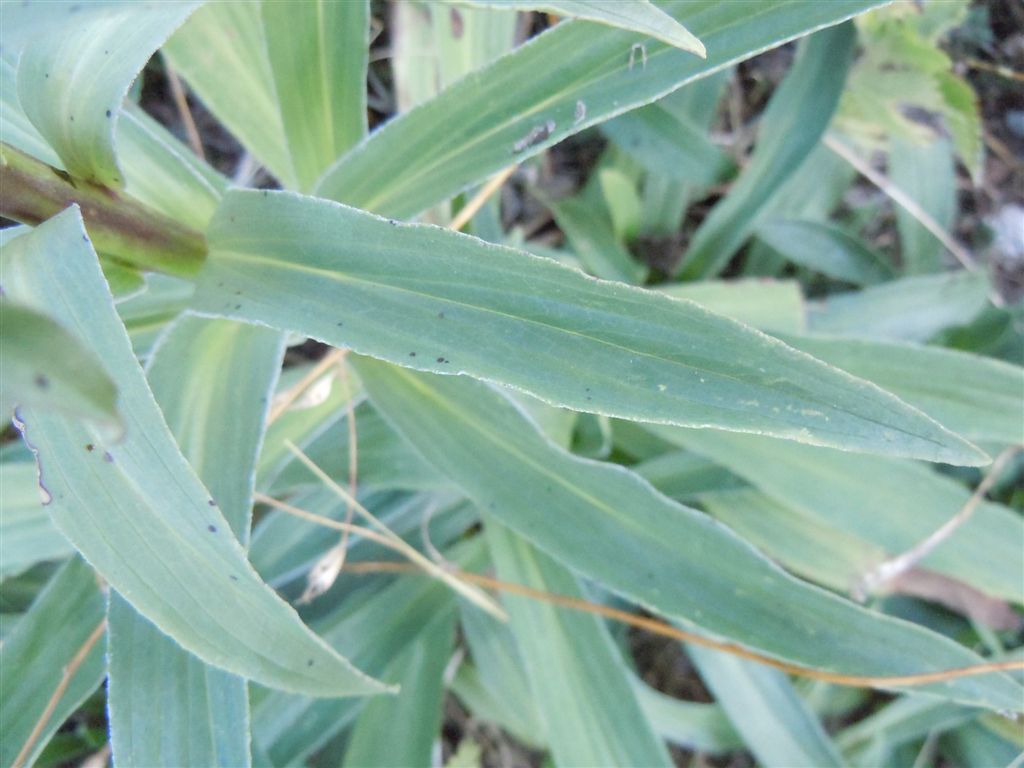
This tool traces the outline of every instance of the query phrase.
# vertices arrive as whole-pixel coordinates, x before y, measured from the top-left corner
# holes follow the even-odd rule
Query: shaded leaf
[[[0,410],[4,419],[9,419],[14,406],[34,407],[52,411],[59,411],[70,417],[84,418],[109,425],[119,424],[117,388],[94,353],[63,326],[47,314],[2,295],[0,299],[0,356],[3,360],[3,376],[0,382]],[[7,244],[7,248],[14,247],[15,240]]]

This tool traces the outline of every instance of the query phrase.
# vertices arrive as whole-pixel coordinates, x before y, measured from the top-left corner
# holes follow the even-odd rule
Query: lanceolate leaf
[[[281,119],[299,188],[309,191],[323,171],[346,150],[363,138],[366,131],[366,79],[369,42],[369,0],[313,0],[309,2],[285,2],[266,0],[261,5],[267,50],[280,105]]]
[[[652,102],[690,82],[761,51],[881,5],[883,0],[841,0],[825,3],[808,3],[797,0],[766,0],[759,3],[675,0],[660,7],[702,39],[709,53],[706,61],[657,41],[646,45],[646,67],[636,51],[630,68],[630,55],[636,34],[576,21],[559,25],[477,73],[465,77],[437,97],[399,117],[340,159],[324,176],[317,188],[317,194],[390,216],[407,218],[461,191],[512,162],[520,162],[568,136],[634,108]]]
[[[546,727],[549,746],[558,766],[625,765],[647,766],[670,765],[668,754],[645,716],[629,678],[627,668],[602,619],[572,612],[533,599],[506,597],[511,623],[538,710]],[[489,519],[485,525],[489,546],[499,579],[579,599],[585,596],[574,574],[519,536]]]
[[[876,614],[789,576],[725,528],[704,515],[669,500],[627,469],[575,457],[548,443],[509,401],[487,385],[464,378],[429,376],[360,358],[356,367],[373,402],[417,450],[487,512],[578,573],[680,623],[802,665],[859,674],[899,674],[977,664],[979,657],[948,639],[911,624]],[[990,707],[1021,708],[1021,688],[1006,675],[989,675],[927,686],[927,692]]]
[[[106,361],[118,387],[126,434],[121,441],[110,441],[95,430],[31,408],[22,413],[24,436],[37,453],[43,486],[51,499],[50,512],[57,525],[119,593],[163,631],[205,661],[269,685],[316,695],[352,695],[382,691],[382,686],[359,673],[304,626],[293,611],[259,580],[220,510],[178,451],[144,380],[86,238],[78,210],[72,208],[4,247],[4,289],[9,295],[31,305],[48,307],[56,319],[93,342],[94,351]]]
[[[680,23],[647,0],[619,0],[612,2],[597,0],[455,0],[455,2],[499,8],[512,8],[522,10],[541,10],[572,18],[584,19],[652,37],[670,45],[705,58],[706,52],[703,44]]]
[[[687,653],[695,664],[702,678],[760,763],[768,768],[825,768],[842,765],[839,754],[821,724],[798,695],[788,677],[782,672],[707,648],[688,646]]]
[[[764,433],[820,445],[969,464],[986,461],[976,449],[878,388],[834,370],[765,336],[685,302],[621,284],[596,281],[557,263],[426,225],[402,225],[326,201],[285,193],[229,191],[208,233],[211,252],[198,282],[195,306],[200,311],[288,329],[405,366],[441,373],[463,373],[513,386],[555,405],[630,419]]]
[[[786,343],[854,375],[871,381],[935,418],[958,434],[974,441],[1005,444],[1024,443],[1024,421],[1021,417],[1021,394],[1024,390],[1024,369],[992,358],[955,350],[907,343],[823,337],[780,335]]]
[[[163,52],[203,102],[247,149],[285,186],[294,186],[295,176],[278,105],[273,73],[268,58],[260,5],[256,2],[210,2],[201,7],[163,47]]]
[[[879,255],[860,240],[834,225],[814,221],[794,219],[772,219],[759,226],[755,232],[758,240],[766,244],[779,254],[795,264],[835,278],[859,285],[874,284],[893,277],[893,270]]]
[[[818,142],[836,108],[853,52],[856,36],[853,24],[849,23],[817,33],[806,41],[796,61],[764,113],[755,151],[739,180],[724,199],[714,208],[695,233],[682,262],[680,273],[684,278],[693,279],[714,275],[722,270],[750,234],[761,212],[771,197],[797,169]]]
[[[124,177],[115,158],[114,144],[115,126],[128,88],[151,55],[188,16],[196,6],[197,2],[121,4],[88,8],[85,14],[70,13],[60,27],[34,37],[25,47],[20,58],[17,78],[20,101],[28,117],[61,158],[66,170],[74,176],[112,187],[123,187]]]
[[[37,723],[46,713],[50,698],[58,689],[63,672],[104,619],[105,603],[94,572],[78,557],[69,561],[51,580],[0,647],[0,663],[4,672],[4,694],[0,699],[0,764],[10,767],[25,745]],[[20,764],[31,766],[50,737],[75,710],[102,682],[105,669],[103,640],[93,638],[94,644],[69,681],[55,708],[46,718],[42,730]]]
[[[171,328],[158,347],[148,370],[149,383],[180,448],[216,500],[233,532],[244,545],[248,540],[254,470],[270,394],[277,377],[283,350],[282,335],[255,326],[184,316]],[[108,701],[114,757],[118,764],[147,766],[218,765],[244,766],[250,764],[248,694],[244,679],[203,663],[151,624],[119,595],[111,596]]]
[[[69,417],[88,418],[112,425],[118,422],[116,406],[117,390],[100,361],[82,342],[52,318],[37,310],[0,295],[0,357],[3,361],[3,375],[0,381],[0,416],[6,420],[15,406],[34,406],[43,409],[60,411]]]
[[[440,734],[444,692],[443,674],[452,652],[454,637],[454,611],[450,602],[447,610],[433,616],[408,646],[393,658],[385,674],[401,686],[401,694],[394,697],[378,697],[366,705],[355,722],[345,754],[345,764],[354,768],[431,765],[434,744]],[[396,727],[401,724],[401,738],[396,738]]]
[[[866,538],[895,555],[913,546],[958,512],[971,494],[962,485],[917,463],[876,456],[851,455],[823,449],[813,449],[760,436],[654,427],[658,435],[714,460],[754,484],[770,496],[840,530]],[[969,521],[921,562],[923,567],[931,568],[968,583],[985,592],[1024,604],[1024,586],[1018,576],[1024,569],[1024,554],[1020,546],[1024,531],[1020,516],[1000,505],[984,501]]]

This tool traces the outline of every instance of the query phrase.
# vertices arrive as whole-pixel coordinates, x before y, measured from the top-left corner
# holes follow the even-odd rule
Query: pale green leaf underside
[[[764,335],[688,303],[626,285],[598,281],[557,263],[435,227],[400,224],[330,202],[289,193],[234,191],[228,193],[208,232],[211,253],[199,278],[194,307],[199,311],[283,328],[408,367],[440,373],[462,373],[518,388],[552,404],[634,420],[762,433],[813,444],[967,464],[984,463],[985,456],[956,436],[879,388],[831,368]]]
[[[637,476],[620,466],[596,463],[566,453],[543,438],[517,408],[493,388],[468,378],[429,376],[358,357],[355,366],[374,405],[431,464],[454,481],[477,505],[578,573],[599,582],[646,607],[687,625],[795,663],[846,673],[881,675],[947,669],[978,663],[978,656],[944,637],[915,625],[880,615],[791,577],[713,519],[665,498]],[[927,692],[990,707],[1020,709],[1022,689],[1006,675],[988,675],[928,686]]]
[[[382,691],[382,686],[360,674],[302,624],[294,611],[259,580],[221,513],[178,450],[147,387],[90,248],[77,209],[71,209],[5,246],[5,291],[27,304],[46,307],[68,328],[90,338],[96,351],[113,371],[127,434],[119,441],[108,441],[94,429],[29,408],[22,415],[26,439],[35,449],[41,468],[41,482],[53,500],[49,509],[56,524],[102,574],[137,609],[187,649],[209,663],[269,685],[314,695],[352,695]]]
[[[654,38],[669,45],[705,58],[706,54],[704,45],[682,24],[647,0],[616,0],[612,2],[597,0],[455,0],[456,4],[479,5],[487,7],[523,10],[539,10],[564,16],[592,21]]]
[[[61,159],[67,171],[75,176],[115,188],[124,186],[124,176],[116,160],[114,145],[115,125],[129,87],[152,54],[197,6],[195,2],[178,3],[140,3],[88,8],[86,13],[71,14],[60,28],[34,37],[25,47],[20,58],[17,76],[19,98],[27,116]]]
[[[60,411],[70,417],[86,418],[112,425],[118,423],[116,386],[105,371],[102,364],[82,342],[51,317],[5,296],[0,296],[0,358],[3,362],[3,375],[0,379],[0,414],[6,420],[15,406],[30,406]]]
[[[798,0],[763,0],[759,2],[677,1],[660,6],[704,41],[709,53],[707,61],[657,41],[646,45],[646,67],[637,53],[630,68],[630,55],[635,33],[579,22],[562,23],[485,68],[458,81],[435,98],[393,120],[339,160],[321,179],[316,194],[386,215],[405,218],[425,210],[513,162],[519,162],[588,127],[658,99],[689,82],[819,28],[829,26],[882,4],[881,0],[842,0],[812,4]]]

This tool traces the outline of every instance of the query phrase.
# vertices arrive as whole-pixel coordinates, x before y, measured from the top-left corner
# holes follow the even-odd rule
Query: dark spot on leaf
[[[409,357],[416,357],[417,352],[410,352],[409,355]]]
[[[462,37],[464,28],[462,16],[457,9],[453,8],[450,11],[450,16],[452,35],[454,39],[459,39]]]
[[[240,310],[242,306],[241,304],[237,304],[233,307],[237,310]]]
[[[338,321],[336,324],[337,327],[343,327],[344,324],[343,321]]]
[[[75,121],[75,117],[72,115],[69,116],[70,122],[74,122]]]
[[[444,312],[439,312],[437,315],[438,319],[445,319],[445,317]]]
[[[109,109],[105,111],[105,115],[107,118],[111,118],[112,117],[112,113]]]
[[[212,533],[216,533],[218,529],[215,525],[211,524],[207,526],[207,530]]]
[[[209,499],[207,504],[211,507],[216,507],[217,503],[213,499]]]
[[[85,447],[87,451],[92,452],[95,448],[94,444],[90,443],[85,445]]]
[[[588,396],[586,398],[587,401],[591,401],[592,399],[592,397]]]
[[[114,462],[114,458],[110,452],[109,451],[105,451],[103,457],[104,461],[109,462],[107,463],[112,463]]]
[[[389,224],[392,226],[396,226],[397,224],[397,222],[393,219],[389,219]]]
[[[238,577],[236,575],[232,574],[230,575],[230,579],[237,582],[238,581]]]
[[[242,295],[242,291],[240,290],[235,290],[234,293],[234,295]]]
[[[268,197],[268,191],[264,190],[262,193],[262,194],[264,198]]]
[[[40,389],[45,390],[49,388],[50,381],[46,375],[39,372],[35,377],[34,382],[36,386]]]
[[[307,666],[310,667],[314,665],[314,663],[313,659],[308,659],[307,662]]]

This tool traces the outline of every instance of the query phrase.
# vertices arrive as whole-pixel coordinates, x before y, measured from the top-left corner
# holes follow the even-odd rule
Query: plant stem
[[[193,276],[203,264],[208,247],[202,234],[154,210],[115,190],[71,176],[65,172],[37,160],[3,142],[0,146],[0,215],[16,221],[35,226],[75,203],[79,206],[89,235],[97,251],[117,261],[139,269],[159,271],[185,278]]]

